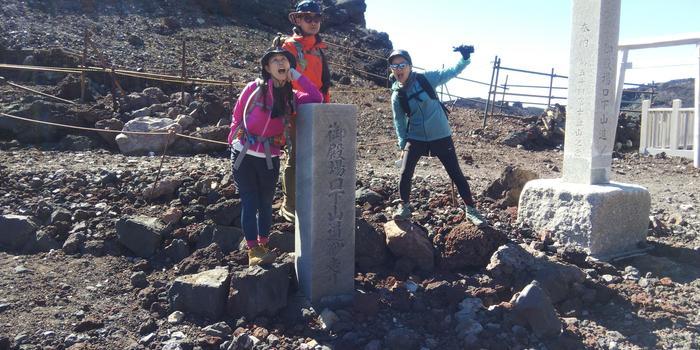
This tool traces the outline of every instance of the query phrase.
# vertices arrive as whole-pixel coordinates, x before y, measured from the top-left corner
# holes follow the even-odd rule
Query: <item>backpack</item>
[[[256,88],[244,106],[243,119],[234,132],[234,138],[238,137],[239,135],[243,137],[243,148],[236,159],[234,161],[233,168],[237,170],[240,166],[250,146],[256,143],[263,144],[267,167],[270,171],[273,168],[270,145],[274,144],[278,146],[286,146],[291,153],[291,144],[287,141],[290,140],[289,129],[289,116],[284,116],[284,131],[281,135],[266,137],[255,135],[248,131],[246,122],[248,117],[252,111],[251,105],[266,108],[272,108],[259,101],[261,93],[266,95],[267,91],[261,91],[266,85],[261,81],[256,78]]]
[[[432,99],[438,101],[446,116],[449,116],[450,112],[444,104],[439,99],[434,88],[427,79],[424,74],[416,73],[416,79],[420,86],[422,91],[425,91],[428,96]],[[404,112],[408,118],[413,114],[411,110],[408,102],[412,99],[416,98],[422,92],[420,91],[417,92],[408,97],[405,92],[399,90],[399,102]]]
[[[318,51],[321,59],[322,65],[322,75],[321,79],[323,84],[319,90],[324,95],[328,93],[330,86],[330,73],[327,60],[325,54],[323,50],[319,48]],[[300,42],[294,41],[293,43],[297,51],[297,60],[300,67],[305,70],[307,65],[306,61],[304,57],[305,54],[302,46]]]

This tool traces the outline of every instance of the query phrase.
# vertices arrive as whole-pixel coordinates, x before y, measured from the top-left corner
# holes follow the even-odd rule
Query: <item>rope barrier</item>
[[[70,125],[37,120],[28,118],[20,117],[0,112],[0,115],[10,118],[29,122],[42,124],[59,127],[88,131],[115,133],[120,134],[118,133],[141,135],[168,135],[168,132],[147,132],[125,131],[92,128]]]
[[[24,70],[35,71],[52,72],[69,73],[73,73],[75,74],[83,72],[83,70],[76,68],[47,67],[43,66],[13,65],[15,64],[0,64],[0,69],[4,68],[5,69],[11,69]]]
[[[118,69],[114,69],[114,75],[134,77],[158,81],[184,84],[199,83],[197,84],[207,85],[230,86],[230,82],[210,79],[192,78],[183,79],[183,77],[149,73]],[[112,69],[97,67],[89,67],[67,68],[56,67],[34,66],[7,64],[0,64],[0,69],[5,69],[28,70],[33,71],[54,72],[72,74],[79,74],[83,72],[104,73],[110,73]],[[235,82],[234,85],[241,86],[245,86],[245,83]]]
[[[75,102],[67,100],[48,94],[29,88],[21,85],[10,82],[5,82],[3,77],[0,77],[3,81],[3,83],[7,83],[9,85],[17,88],[23,90],[27,91],[47,97],[63,102],[75,105],[77,105]],[[2,85],[1,82],[0,85]]]
[[[117,130],[101,129],[77,126],[56,123],[37,120],[28,118],[20,117],[0,112],[0,115],[10,118],[36,123],[59,127],[88,131],[101,132],[120,134],[145,135],[169,135],[171,132],[145,132],[129,131]],[[228,142],[226,142],[208,139],[198,137],[179,133],[175,133],[176,136],[199,141],[224,145],[228,145]]]
[[[341,64],[335,63],[328,63],[333,66],[338,66],[343,68],[357,71],[368,75],[373,76],[386,80],[388,80],[389,79],[385,76],[379,75],[375,73],[368,72],[357,68],[351,67],[346,66]]]
[[[173,135],[184,138],[204,142],[228,146],[228,142],[207,139],[180,133],[174,133],[171,131],[165,131],[161,132],[157,131],[153,132],[144,132],[132,131],[114,130],[93,128],[70,125],[37,120],[33,119],[16,116],[9,114],[0,112],[0,115],[8,118],[52,126],[87,131],[100,132],[104,132],[118,134],[145,135],[158,135],[160,136]],[[392,140],[388,141],[366,144],[358,144],[358,148],[370,147],[393,143],[397,141]]]
[[[394,140],[389,140],[391,141],[386,141],[373,143],[367,144],[358,144],[357,148],[369,147],[381,145],[395,143],[398,141]]]
[[[332,90],[333,94],[346,93],[354,93],[367,92],[371,92],[380,93],[387,92],[390,90],[387,88],[382,88],[378,89],[372,88],[362,88],[364,89],[359,89],[339,90]]]
[[[345,49],[349,51],[356,52],[363,54],[370,57],[378,58],[384,60],[388,57],[381,56],[365,51],[348,47],[328,41],[323,41],[331,46],[333,46]]]
[[[189,135],[188,135],[177,133],[176,135],[180,137],[205,142],[216,144],[224,145],[228,146],[230,144],[227,142],[220,141],[214,140],[201,138]]]

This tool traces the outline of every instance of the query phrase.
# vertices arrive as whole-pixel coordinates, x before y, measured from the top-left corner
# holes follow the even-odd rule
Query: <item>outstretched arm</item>
[[[426,72],[425,76],[430,83],[435,88],[446,83],[450,80],[459,75],[470,63],[470,59],[460,58],[458,62],[452,67],[441,70]]]

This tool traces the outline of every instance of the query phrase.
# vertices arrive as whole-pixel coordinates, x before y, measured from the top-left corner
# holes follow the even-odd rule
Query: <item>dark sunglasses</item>
[[[320,23],[322,20],[322,15],[304,15],[302,18],[304,22],[309,23],[315,22]]]
[[[388,66],[392,69],[399,70],[397,69],[402,69],[408,66],[409,64],[405,62],[397,64],[391,64]]]

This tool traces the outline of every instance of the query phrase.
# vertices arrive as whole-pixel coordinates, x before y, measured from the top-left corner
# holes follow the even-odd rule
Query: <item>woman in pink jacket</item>
[[[227,138],[232,150],[231,155],[234,180],[239,190],[242,207],[241,217],[242,229],[247,242],[249,259],[249,265],[268,264],[274,262],[274,257],[266,247],[272,219],[272,203],[280,167],[279,156],[281,147],[285,146],[286,135],[290,119],[295,117],[298,104],[323,102],[323,96],[311,81],[296,71],[294,55],[280,48],[273,48],[265,53],[260,61],[262,78],[248,84],[243,90],[234,108],[230,134]],[[301,90],[292,90],[292,80],[298,84]]]

